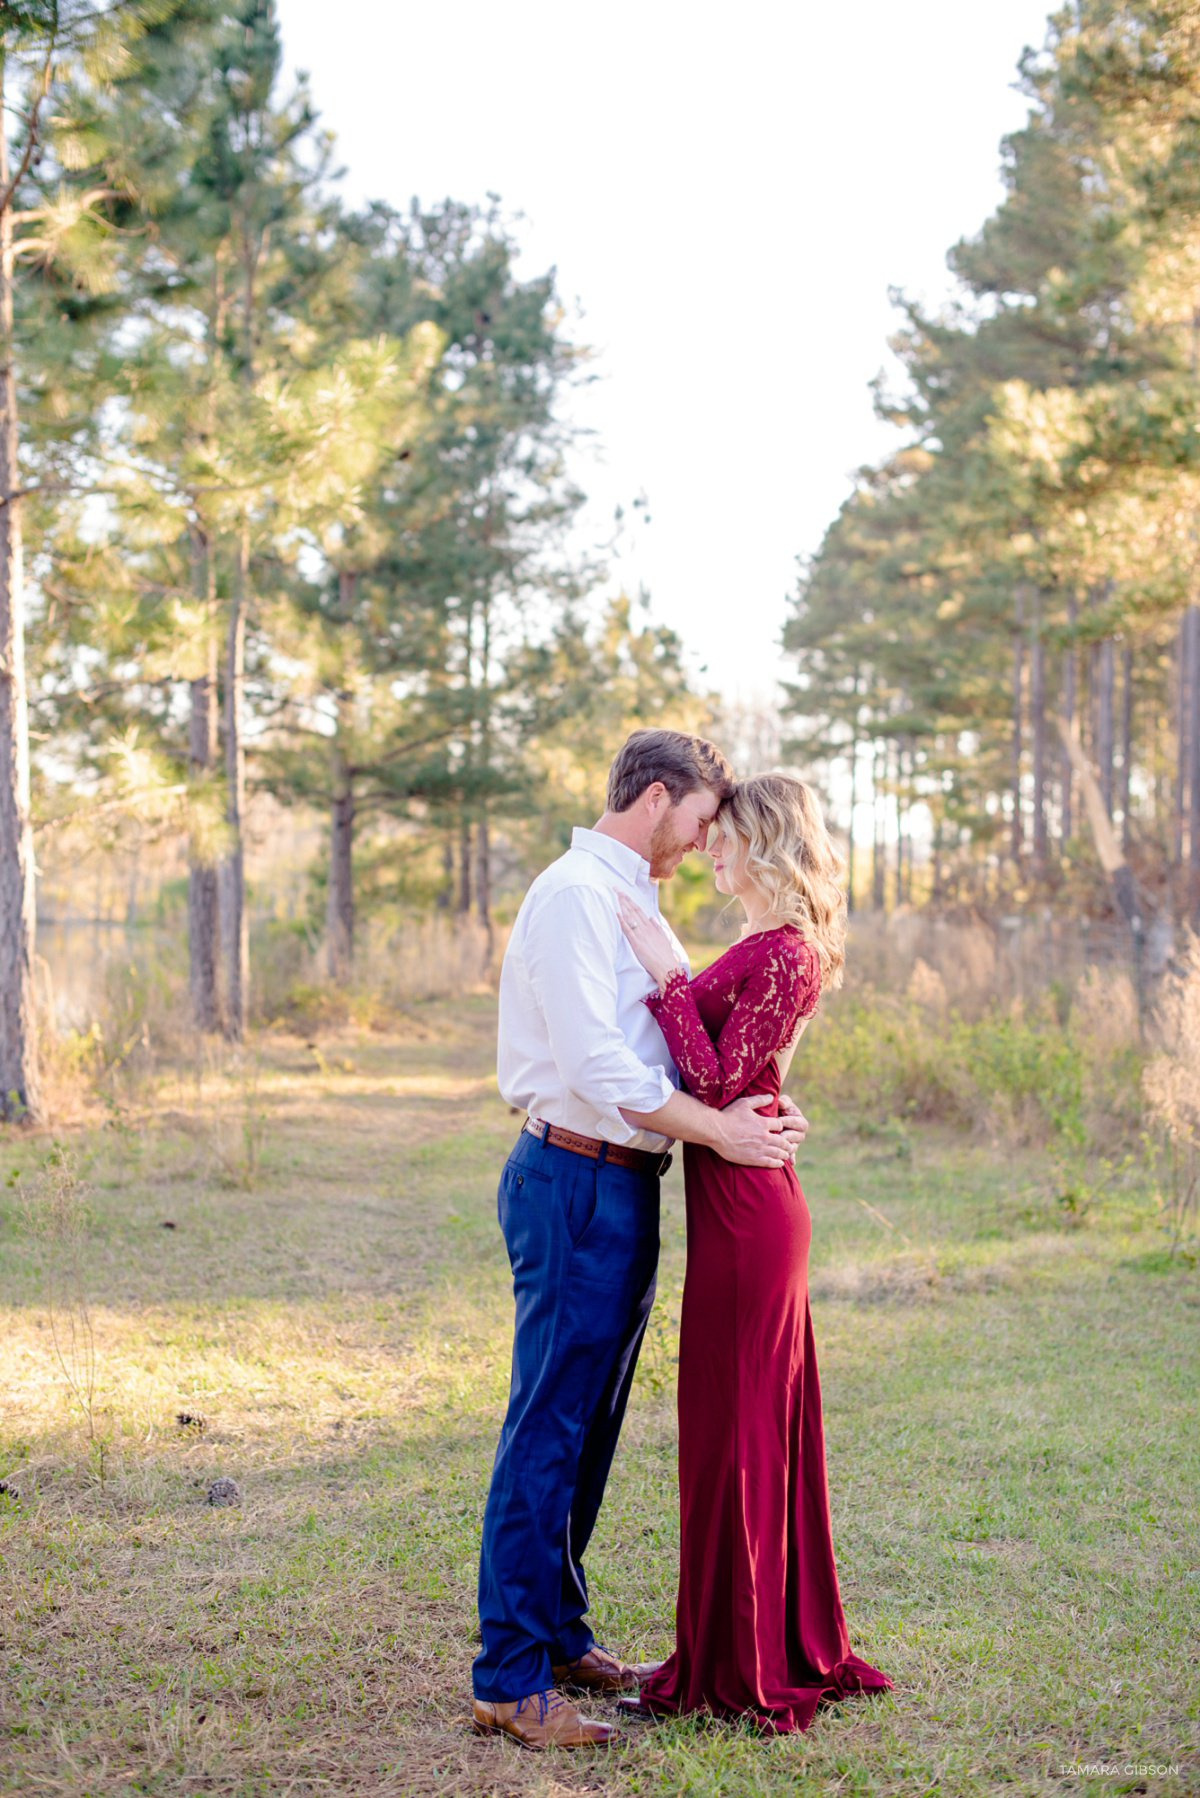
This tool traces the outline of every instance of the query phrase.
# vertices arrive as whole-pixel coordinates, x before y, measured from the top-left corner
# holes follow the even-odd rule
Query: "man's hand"
[[[807,1131],[807,1122],[788,1101],[786,1115],[766,1119],[760,1115],[761,1108],[769,1104],[771,1096],[741,1097],[723,1110],[711,1109],[686,1092],[677,1091],[653,1113],[640,1113],[621,1107],[621,1115],[631,1128],[651,1130],[665,1137],[704,1145],[730,1162],[750,1166],[777,1167],[791,1162]]]
[[[798,1131],[801,1142],[805,1139],[809,1126],[808,1121],[793,1100],[787,1095],[781,1093],[778,1103],[779,1115],[789,1120],[788,1126],[789,1130]]]
[[[722,1158],[738,1165],[777,1167],[791,1164],[807,1130],[807,1122],[799,1117],[800,1128],[792,1116],[764,1118],[759,1115],[761,1108],[771,1102],[771,1095],[741,1097],[716,1114],[717,1139],[713,1145]]]

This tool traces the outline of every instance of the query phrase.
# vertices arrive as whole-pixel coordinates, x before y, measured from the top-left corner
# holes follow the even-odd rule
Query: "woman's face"
[[[718,892],[741,899],[751,891],[751,885],[745,873],[745,862],[748,845],[725,822],[714,823],[707,851],[713,860],[715,881]]]

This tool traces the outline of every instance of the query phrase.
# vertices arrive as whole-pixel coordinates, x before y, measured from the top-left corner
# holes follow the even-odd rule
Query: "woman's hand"
[[[617,899],[621,926],[638,960],[662,989],[670,975],[684,966],[676,958],[673,948],[663,929],[624,894],[618,892]]]

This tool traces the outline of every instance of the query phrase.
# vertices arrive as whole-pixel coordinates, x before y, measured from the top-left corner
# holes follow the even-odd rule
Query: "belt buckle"
[[[663,1154],[657,1169],[657,1177],[662,1178],[671,1167],[673,1159],[672,1152],[669,1150]]]

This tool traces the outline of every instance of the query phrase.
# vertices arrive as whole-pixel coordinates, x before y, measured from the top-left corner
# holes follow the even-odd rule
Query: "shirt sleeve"
[[[636,1133],[620,1115],[621,1107],[646,1114],[658,1110],[676,1090],[664,1067],[648,1067],[630,1049],[618,1024],[617,958],[624,943],[616,906],[609,894],[582,886],[563,889],[545,902],[526,947],[526,963],[535,996],[544,1015],[553,1059],[566,1087],[603,1117],[617,1142],[626,1142]]]
[[[762,1069],[771,1056],[790,1042],[801,1019],[811,1014],[819,993],[819,967],[811,947],[790,936],[772,939],[747,975],[715,1043],[701,1019],[690,983],[681,970],[668,978],[665,991],[651,995],[646,1002],[659,1023],[688,1091],[707,1105],[720,1108],[735,1099]]]

